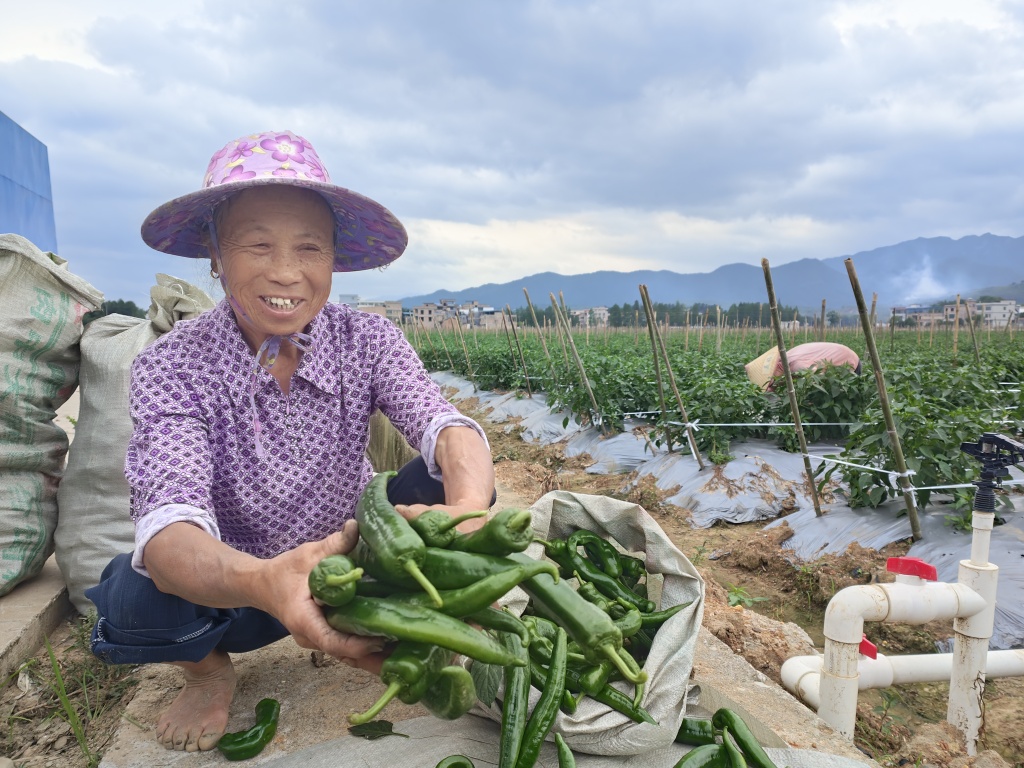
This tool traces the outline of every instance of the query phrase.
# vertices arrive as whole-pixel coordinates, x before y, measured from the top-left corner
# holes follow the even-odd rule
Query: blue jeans
[[[183,661],[198,662],[215,650],[233,653],[249,651],[268,645],[288,635],[287,629],[272,616],[254,608],[212,608],[194,604],[176,596],[160,592],[150,578],[141,575],[131,568],[131,554],[120,554],[113,559],[104,570],[99,584],[84,593],[97,607],[98,619],[92,631],[91,646],[94,654],[106,663],[135,665],[146,663]],[[388,496],[392,504],[444,504],[444,491],[442,483],[430,477],[423,459],[418,457],[403,467],[388,485]]]

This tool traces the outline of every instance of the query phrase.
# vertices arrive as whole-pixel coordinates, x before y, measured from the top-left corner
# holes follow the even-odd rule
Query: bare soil
[[[821,629],[826,602],[840,589],[851,584],[889,580],[884,568],[887,557],[906,553],[910,542],[893,544],[878,552],[852,545],[845,554],[794,564],[781,547],[791,533],[786,525],[765,531],[762,524],[720,525],[707,529],[690,528],[687,511],[663,502],[672,493],[659,491],[650,477],[640,482],[632,475],[589,474],[587,457],[566,458],[559,446],[533,446],[522,441],[515,429],[486,423],[472,401],[462,401],[459,408],[479,418],[489,435],[499,484],[530,503],[551,490],[558,489],[623,498],[644,506],[700,571],[708,584],[703,624],[735,652],[777,683],[784,659],[822,647]],[[886,766],[935,766],[947,768],[1014,766],[1024,768],[1024,679],[989,680],[985,692],[986,710],[981,756],[968,759],[955,732],[943,723],[948,686],[939,684],[907,686],[860,694],[856,743],[864,752]],[[0,693],[0,709],[8,726],[0,735],[0,755],[11,756],[19,768],[82,768],[96,765],[85,756],[61,707],[45,649],[27,662],[37,683],[11,679]],[[84,646],[85,622],[79,618],[60,629],[50,638],[73,702],[94,712],[87,724],[89,750],[96,757],[107,747],[140,680],[154,674],[152,670],[98,667]],[[949,636],[949,623],[918,627],[872,624],[871,635],[884,654],[934,652],[936,641]]]

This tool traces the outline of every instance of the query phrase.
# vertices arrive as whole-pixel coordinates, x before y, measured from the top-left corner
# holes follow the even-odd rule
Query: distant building
[[[913,320],[915,325],[922,328],[926,328],[941,323],[944,319],[944,313],[941,311],[934,310],[927,306],[915,304],[907,306],[898,306],[894,307],[894,315],[897,320]]]
[[[418,327],[429,328],[440,327],[443,323],[455,320],[464,328],[477,328],[484,329],[500,327],[502,313],[493,307],[482,305],[474,300],[458,304],[453,299],[442,299],[439,304],[429,302],[412,308],[412,320]]]
[[[0,197],[0,232],[17,234],[29,240],[42,251],[58,252],[47,151],[47,147],[0,111]]]
[[[403,319],[403,309],[400,301],[377,301],[365,300],[359,299],[354,307],[360,311],[378,314],[383,316],[397,325],[402,325]]]
[[[966,324],[966,316],[969,312],[971,317],[983,327],[994,328],[1004,327],[1018,315],[1016,300],[1006,300],[987,302],[979,302],[972,298],[961,301],[959,309],[959,317],[961,324]],[[943,319],[947,322],[953,322],[957,314],[957,306],[954,302],[943,306]]]
[[[361,298],[356,294],[339,294],[338,299],[338,304],[344,304],[349,306],[355,308]]]
[[[594,327],[607,327],[609,320],[609,311],[607,307],[602,306],[598,307],[579,309],[574,309],[570,310],[570,314],[576,320],[576,324],[581,328]]]

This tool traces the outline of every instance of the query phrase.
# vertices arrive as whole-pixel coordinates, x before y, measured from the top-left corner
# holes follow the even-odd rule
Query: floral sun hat
[[[235,193],[251,187],[280,184],[310,189],[320,194],[330,206],[335,218],[335,272],[361,271],[386,265],[400,256],[407,245],[407,233],[396,217],[379,203],[348,189],[334,185],[311,143],[289,131],[269,131],[233,140],[212,156],[203,181],[203,189],[171,200],[150,213],[141,227],[142,238],[150,247],[163,252],[191,258],[208,258],[208,252],[203,242],[203,235],[217,205]]]

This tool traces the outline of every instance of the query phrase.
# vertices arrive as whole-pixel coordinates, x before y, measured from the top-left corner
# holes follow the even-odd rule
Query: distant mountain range
[[[869,305],[872,293],[878,293],[880,308],[909,303],[923,303],[955,296],[1005,295],[1005,298],[1024,298],[1024,239],[986,234],[955,239],[943,237],[917,239],[854,254],[852,258],[859,282]],[[653,302],[691,304],[699,301],[726,306],[741,302],[768,302],[761,266],[742,264],[728,264],[708,273],[682,274],[670,271],[641,270],[629,272],[603,271],[574,275],[544,272],[501,284],[492,283],[453,291],[445,290],[401,299],[405,307],[448,299],[460,302],[475,300],[486,306],[519,308],[525,306],[524,287],[537,307],[549,306],[549,293],[563,292],[568,305],[578,308],[630,304],[639,299],[638,285],[647,284]],[[824,259],[805,259],[772,267],[773,284],[780,304],[814,309],[825,299],[829,307],[841,310],[855,306],[844,256]]]

